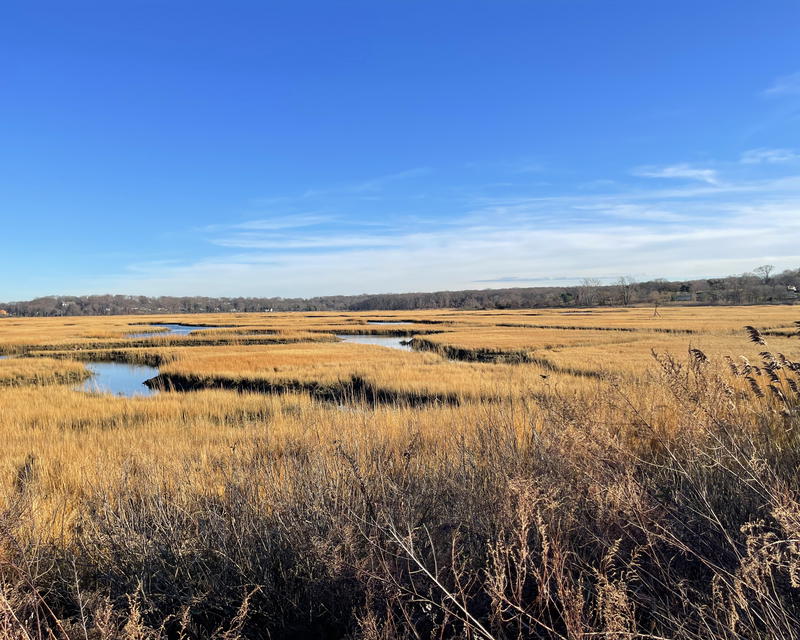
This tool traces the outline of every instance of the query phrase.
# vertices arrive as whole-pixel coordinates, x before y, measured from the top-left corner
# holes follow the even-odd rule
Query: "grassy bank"
[[[70,361],[61,361],[49,359],[11,358],[0,360],[0,387],[10,387],[31,385],[73,384],[83,381],[91,375],[82,364]]]

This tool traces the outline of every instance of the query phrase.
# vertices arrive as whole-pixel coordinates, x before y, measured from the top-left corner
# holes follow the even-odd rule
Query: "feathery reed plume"
[[[762,345],[766,345],[766,341],[763,339],[762,335],[754,326],[749,325],[744,327],[744,328],[748,335],[750,341],[756,344]]]
[[[773,384],[769,384],[768,387],[771,392],[780,400],[785,403],[786,401],[786,397],[782,391],[777,387]]]
[[[764,394],[760,387],[758,383],[754,378],[750,376],[746,376],[746,380],[747,380],[754,395],[760,398],[764,398]]]
[[[732,374],[737,377],[741,375],[738,367],[733,360],[730,355],[725,355],[724,358]]]
[[[775,358],[771,352],[769,351],[763,351],[759,353],[759,355],[765,363],[770,363],[775,362]]]
[[[740,356],[740,358],[743,362],[743,367],[742,374],[744,375],[748,375],[751,373],[752,369],[753,368],[748,359],[744,356]]]

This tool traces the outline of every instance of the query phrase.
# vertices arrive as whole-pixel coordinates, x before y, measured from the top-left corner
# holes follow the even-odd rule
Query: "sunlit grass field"
[[[0,387],[16,387],[30,385],[37,385],[76,383],[89,377],[89,373],[82,364],[69,360],[56,360],[47,358],[31,359],[16,358],[0,360]]]
[[[649,399],[655,353],[682,357],[695,347],[711,357],[744,356],[757,362],[763,347],[746,341],[743,327],[750,324],[766,332],[776,329],[792,330],[799,314],[793,306],[743,308],[697,308],[627,309],[485,312],[321,313],[0,319],[0,350],[15,357],[0,360],[0,432],[6,445],[0,452],[3,485],[8,491],[15,471],[28,455],[36,455],[39,466],[52,464],[46,493],[55,505],[62,499],[60,486],[79,488],[85,475],[114,476],[113,469],[150,451],[162,452],[174,464],[200,455],[205,462],[228,455],[230,444],[225,426],[241,436],[242,429],[255,428],[247,415],[261,416],[255,425],[275,442],[308,438],[307,416],[313,413],[314,435],[342,433],[343,424],[379,421],[369,429],[377,439],[396,433],[398,423],[426,424],[426,438],[436,438],[436,423],[447,405],[452,418],[472,425],[488,403],[502,406],[565,394],[591,398],[611,384],[623,384],[639,400]],[[126,398],[73,392],[70,385],[89,376],[83,361],[139,362],[160,367],[163,389],[191,389],[192,393],[166,392],[151,398]],[[402,335],[410,339],[411,351],[340,342],[336,334]],[[779,334],[769,338],[771,350],[800,360],[800,340]],[[186,336],[170,336],[151,324],[167,322],[209,327]],[[95,465],[98,449],[106,456],[102,465]],[[153,337],[127,337],[152,330]],[[658,421],[669,423],[666,407]],[[163,475],[164,464],[153,459]],[[57,444],[66,437],[69,447]]]
[[[651,637],[753,637],[768,624],[791,630],[800,614],[793,574],[800,566],[794,538],[800,531],[797,497],[799,355],[797,306],[644,309],[256,314],[0,319],[0,399],[0,632],[23,638],[36,623],[60,637],[160,637],[188,635],[255,638],[264,628],[279,637],[321,633],[334,637],[616,638]],[[146,364],[160,368],[151,398],[75,391],[90,361]],[[358,334],[402,337],[409,350],[345,342],[336,336]],[[161,321],[208,327],[187,336],[174,336],[149,325]],[[758,539],[756,522],[773,536]],[[153,329],[154,337],[129,337]]]

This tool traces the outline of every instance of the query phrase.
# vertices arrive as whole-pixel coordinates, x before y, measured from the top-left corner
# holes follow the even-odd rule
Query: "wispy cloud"
[[[361,192],[369,192],[378,191],[392,183],[412,178],[427,175],[433,172],[430,167],[417,167],[415,168],[381,176],[367,180],[345,187],[346,190],[358,193]]]
[[[534,161],[523,161],[516,165],[515,170],[517,173],[526,174],[538,174],[544,172],[546,168],[542,162]]]
[[[606,179],[596,179],[587,181],[577,185],[577,189],[582,190],[593,190],[608,189],[609,187],[613,187],[616,183],[614,180]]]
[[[234,224],[219,224],[207,226],[202,230],[210,234],[207,240],[210,244],[221,247],[252,250],[293,251],[300,249],[315,250],[328,250],[357,247],[380,247],[393,245],[391,226],[384,222],[380,223],[369,220],[358,222],[343,216],[311,214],[298,214],[256,219]]]
[[[238,223],[217,224],[204,226],[203,231],[212,232],[224,230],[252,230],[271,231],[297,229],[331,223],[335,220],[336,216],[311,213],[303,214],[281,214],[261,217]]]
[[[770,87],[763,91],[764,96],[775,97],[790,95],[800,95],[800,72],[782,76],[777,78]]]
[[[576,203],[575,208],[579,210],[593,211],[607,219],[616,219],[658,222],[687,222],[690,218],[684,213],[677,213],[668,209],[663,205],[632,203],[628,202],[618,203],[613,202],[581,205]]]
[[[800,182],[789,179],[732,184],[714,190],[714,198],[691,196],[695,188],[572,195],[556,198],[498,198],[475,201],[473,209],[448,224],[430,225],[425,231],[360,227],[318,233],[313,227],[293,229],[291,233],[244,230],[212,239],[214,246],[235,251],[183,264],[136,265],[136,270],[93,286],[121,291],[176,294],[309,296],[322,294],[474,288],[476,282],[489,286],[536,284],[568,285],[584,277],[609,278],[632,274],[641,279],[664,276],[681,278],[744,272],[765,261],[786,268],[800,265],[800,251],[795,240],[800,233]]]
[[[754,148],[727,162],[716,161],[713,169],[686,164],[640,167],[636,175],[676,180],[671,184],[625,180],[595,182],[593,190],[576,188],[547,196],[529,184],[528,193],[476,187],[474,192],[441,188],[429,208],[403,212],[410,200],[388,200],[389,206],[372,211],[352,184],[349,197],[321,197],[320,206],[296,210],[296,203],[273,202],[269,214],[254,215],[252,219],[207,227],[199,237],[207,243],[207,257],[187,262],[164,262],[132,265],[126,272],[92,284],[93,290],[194,295],[310,296],[323,294],[475,288],[476,283],[486,286],[569,285],[585,277],[612,280],[620,276],[685,278],[742,272],[764,262],[791,269],[800,265],[800,176],[790,172],[789,149]],[[403,172],[368,181],[378,185],[405,178]]]
[[[740,158],[740,162],[744,164],[772,164],[789,162],[800,159],[800,155],[789,149],[780,149],[758,148],[745,151]]]
[[[225,237],[216,238],[211,241],[215,245],[223,247],[245,249],[271,249],[276,250],[319,249],[326,250],[343,248],[362,247],[384,247],[397,245],[397,241],[390,236],[370,235],[349,235],[331,234],[324,236],[283,235],[239,234]]]
[[[512,274],[492,280],[504,286],[550,278],[555,274],[578,274],[582,277],[606,277],[610,274],[635,274],[641,278],[664,276],[687,277],[744,272],[766,261],[783,268],[799,264],[800,253],[794,240],[800,232],[797,200],[780,203],[769,202],[744,206],[731,203],[715,211],[714,219],[699,224],[666,222],[657,224],[632,221],[598,220],[590,226],[541,228],[537,225],[493,226],[489,223],[458,228],[444,228],[422,234],[410,233],[394,237],[390,246],[350,246],[337,251],[329,241],[325,250],[302,249],[294,253],[257,250],[226,256],[218,256],[178,266],[160,266],[147,275],[139,272],[106,284],[115,290],[182,294],[311,296],[321,294],[473,288],[475,281],[486,280],[487,273]]]
[[[644,166],[635,168],[632,172],[634,176],[653,178],[684,179],[701,181],[713,185],[719,184],[717,173],[714,169],[701,168],[697,168],[687,164],[675,164],[677,165],[659,166]]]
[[[365,198],[376,195],[394,183],[426,176],[434,173],[433,168],[426,166],[421,166],[381,175],[363,179],[357,179],[343,183],[330,185],[309,187],[300,193],[285,195],[274,195],[251,198],[251,206],[258,207],[288,206],[295,205],[304,207],[313,206],[309,204],[318,200],[353,196],[355,194],[360,194]]]
[[[540,277],[512,276],[505,276],[494,278],[475,280],[474,283],[499,284],[505,283],[512,287],[516,284],[527,284],[536,283],[542,286],[572,285],[586,277],[579,275],[556,275],[558,276]],[[595,279],[603,281],[610,281],[618,279],[620,276],[591,276]]]

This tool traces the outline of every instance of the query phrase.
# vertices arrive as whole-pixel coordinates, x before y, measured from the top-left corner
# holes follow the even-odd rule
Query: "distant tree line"
[[[124,295],[48,296],[20,302],[0,303],[0,309],[17,316],[56,316],[160,314],[291,311],[362,311],[385,310],[393,311],[441,308],[470,309],[508,309],[552,307],[570,308],[577,307],[686,304],[719,305],[788,304],[799,301],[800,269],[778,272],[770,265],[762,265],[750,273],[722,278],[682,281],[653,280],[640,283],[629,277],[622,277],[613,284],[604,284],[594,279],[585,279],[577,286],[492,289],[414,293],[314,297],[310,298],[271,298],[153,297]]]

